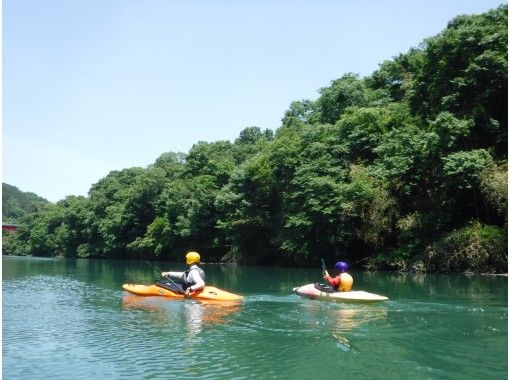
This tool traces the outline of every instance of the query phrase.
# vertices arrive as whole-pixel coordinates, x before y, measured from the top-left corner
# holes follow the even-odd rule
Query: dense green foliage
[[[199,142],[186,154],[168,152],[162,155],[148,168],[134,168],[112,172],[92,186],[87,197],[70,197],[25,216],[19,233],[4,240],[4,252],[17,254],[171,259],[182,260],[185,250],[199,250],[207,261],[230,261],[251,263],[292,265],[317,264],[321,257],[327,260],[342,258],[353,263],[362,261],[369,268],[445,271],[507,271],[507,7],[503,6],[484,14],[456,17],[441,34],[424,41],[420,47],[382,63],[377,71],[365,78],[350,73],[332,81],[330,86],[320,89],[318,99],[293,102],[283,116],[282,125],[274,132],[254,127],[244,129],[235,142]]]
[[[2,183],[2,219],[3,223],[17,224],[27,214],[35,212],[40,207],[49,202],[45,199],[33,193],[20,191],[17,187],[4,183]]]

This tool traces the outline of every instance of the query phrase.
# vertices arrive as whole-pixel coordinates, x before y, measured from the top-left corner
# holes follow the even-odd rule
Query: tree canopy
[[[423,41],[421,45],[382,63],[373,74],[363,78],[349,72],[319,90],[317,100],[304,99],[292,102],[282,118],[282,123],[274,132],[254,126],[243,129],[235,141],[198,142],[186,153],[165,152],[148,168],[132,168],[111,172],[92,186],[87,197],[70,196],[59,202],[41,207],[23,216],[19,233],[4,237],[4,253],[48,256],[181,259],[186,250],[199,250],[207,262],[217,261],[288,265],[318,264],[320,258],[364,263],[366,268],[443,271],[507,271],[507,6],[502,6],[480,15],[460,16],[452,20],[444,31]]]

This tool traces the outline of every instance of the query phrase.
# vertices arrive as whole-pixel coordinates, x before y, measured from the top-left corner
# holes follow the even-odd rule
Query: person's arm
[[[183,280],[182,279],[184,272],[174,272],[170,271],[168,272],[161,272],[161,275],[164,277],[168,276],[168,277],[179,280]]]
[[[326,271],[323,278],[328,281],[328,283],[334,287],[338,287],[340,283],[340,276],[338,276],[334,278],[331,277],[327,271]]]

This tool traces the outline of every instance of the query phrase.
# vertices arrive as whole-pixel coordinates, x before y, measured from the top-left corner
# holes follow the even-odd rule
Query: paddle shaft
[[[164,275],[163,276],[163,272],[151,264],[147,261],[145,259],[145,263],[148,265],[157,272],[163,277],[164,277],[169,280],[172,284],[176,286],[176,289],[180,289],[179,285],[174,282],[171,278],[170,276]],[[184,291],[178,291],[182,294],[184,294]]]
[[[325,263],[323,259],[321,257],[321,262],[323,274],[326,273],[327,270],[326,269]]]
[[[354,266],[356,264],[368,259],[369,258],[368,256],[351,264],[350,265],[350,266]],[[321,257],[321,262],[323,273],[326,271],[326,267],[323,259]]]

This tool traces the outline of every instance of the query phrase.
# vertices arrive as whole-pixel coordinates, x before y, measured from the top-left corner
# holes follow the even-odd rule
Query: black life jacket
[[[183,275],[182,281],[185,286],[185,288],[187,288],[195,284],[196,283],[191,283],[187,281],[188,274],[193,270],[198,270],[200,276],[204,282],[205,284],[205,274],[203,270],[199,267],[197,266],[193,268],[191,268],[189,269],[184,272]]]

